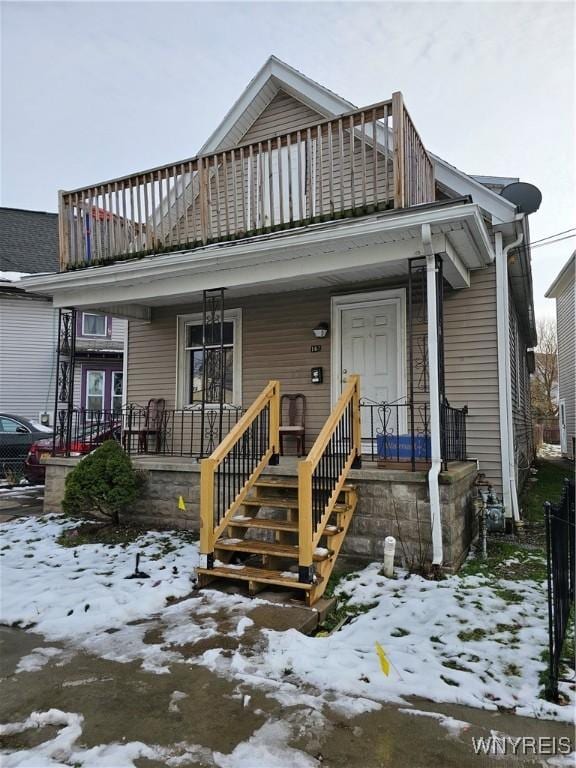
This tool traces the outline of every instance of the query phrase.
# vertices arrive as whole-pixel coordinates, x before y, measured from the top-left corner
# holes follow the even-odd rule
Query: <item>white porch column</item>
[[[426,254],[427,296],[427,333],[430,405],[431,466],[428,477],[431,520],[433,556],[433,565],[440,566],[443,561],[442,527],[438,479],[441,467],[440,406],[437,299],[436,260],[432,246],[430,225],[424,224],[422,228],[422,237],[423,249]]]

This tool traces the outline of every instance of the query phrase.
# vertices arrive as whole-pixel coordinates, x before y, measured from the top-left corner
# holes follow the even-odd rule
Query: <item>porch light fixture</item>
[[[316,338],[325,338],[328,334],[329,327],[327,322],[319,322],[313,330],[313,333]]]

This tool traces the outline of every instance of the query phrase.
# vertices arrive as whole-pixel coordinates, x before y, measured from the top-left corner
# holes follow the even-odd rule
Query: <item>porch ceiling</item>
[[[55,275],[36,276],[22,281],[25,289],[52,296],[56,307],[96,308],[131,317],[146,317],[149,307],[177,303],[188,303],[201,296],[203,290],[224,286],[231,297],[355,283],[407,275],[409,258],[422,255],[421,230],[423,222],[431,225],[434,250],[444,259],[444,276],[454,288],[463,288],[469,284],[469,271],[487,265],[493,258],[490,240],[477,206],[461,201],[455,204],[435,204],[401,212],[395,211],[345,221],[316,225],[236,242],[210,245],[193,251],[154,256]]]

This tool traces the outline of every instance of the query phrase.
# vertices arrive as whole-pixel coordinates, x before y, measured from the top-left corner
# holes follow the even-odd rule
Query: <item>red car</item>
[[[88,454],[105,441],[111,439],[120,440],[121,426],[120,421],[111,424],[107,424],[104,430],[100,424],[85,430],[82,434],[73,437],[67,452],[64,448],[56,448],[56,455],[67,455],[73,457],[83,456]],[[43,485],[45,478],[45,467],[44,460],[52,456],[53,446],[53,439],[52,437],[35,442],[31,445],[24,464],[24,475],[29,482]]]

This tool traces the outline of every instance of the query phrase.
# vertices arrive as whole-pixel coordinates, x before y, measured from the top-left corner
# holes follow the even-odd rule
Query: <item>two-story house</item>
[[[0,411],[53,425],[55,386],[57,372],[58,310],[54,308],[50,296],[27,292],[22,287],[22,277],[36,274],[55,273],[59,270],[58,229],[58,214],[0,207]],[[74,409],[120,409],[123,401],[123,349],[127,325],[126,320],[105,314],[78,313],[77,320],[75,352],[76,360],[73,402]]]
[[[149,472],[148,491],[135,510],[146,521],[200,528],[205,581],[217,576],[245,581],[256,591],[265,582],[301,589],[311,602],[321,594],[339,550],[367,557],[380,556],[385,535],[399,536],[436,567],[459,567],[475,530],[471,505],[478,469],[502,499],[511,518],[519,519],[518,490],[531,453],[527,349],[535,344],[527,217],[500,192],[515,179],[468,175],[428,151],[399,94],[360,109],[272,56],[242,93],[197,156],[60,194],[60,274],[26,279],[27,289],[52,297],[56,307],[118,314],[128,319],[126,406],[122,443]],[[48,508],[57,510],[64,476],[76,460],[56,458],[49,463]],[[130,406],[150,402],[144,411]]]
[[[558,360],[558,403],[560,442],[562,455],[573,460],[576,458],[576,297],[576,250],[564,265],[546,293],[546,297],[555,299],[556,305]]]

